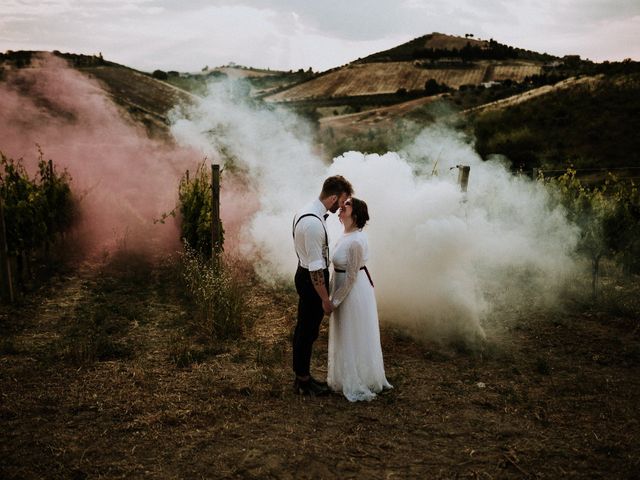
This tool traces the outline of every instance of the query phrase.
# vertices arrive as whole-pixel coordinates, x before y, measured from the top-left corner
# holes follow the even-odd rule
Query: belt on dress
[[[365,264],[365,266],[361,267],[360,270],[364,270],[367,276],[372,287],[374,287],[374,283],[373,282],[370,274],[368,269]],[[334,271],[338,273],[346,273],[346,270],[345,270],[334,268]]]

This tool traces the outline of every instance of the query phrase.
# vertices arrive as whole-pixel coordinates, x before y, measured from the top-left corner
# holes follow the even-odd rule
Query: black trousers
[[[308,270],[298,266],[295,276],[295,284],[297,292],[299,296],[297,322],[293,339],[293,369],[297,376],[306,376],[310,374],[310,366],[313,344],[318,337],[321,322],[324,316],[321,299],[314,287]],[[326,286],[328,290],[329,280],[329,272],[326,268],[323,272]]]

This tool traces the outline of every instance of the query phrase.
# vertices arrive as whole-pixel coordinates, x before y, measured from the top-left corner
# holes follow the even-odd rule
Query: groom
[[[330,393],[326,383],[317,381],[310,374],[310,366],[313,344],[318,337],[321,322],[325,314],[330,314],[333,309],[330,301],[328,288],[329,282],[329,263],[328,240],[325,222],[328,212],[335,213],[344,202],[353,192],[352,185],[343,177],[338,175],[327,178],[324,183],[319,198],[304,207],[294,216],[293,233],[295,250],[298,257],[298,266],[295,276],[295,286],[299,296],[297,320],[293,341],[293,369],[295,373],[294,391],[298,394],[309,395],[322,395]]]

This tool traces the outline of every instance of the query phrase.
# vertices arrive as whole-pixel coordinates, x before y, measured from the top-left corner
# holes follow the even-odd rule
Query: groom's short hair
[[[345,192],[350,197],[353,193],[353,188],[351,184],[347,179],[340,175],[336,175],[330,177],[325,180],[319,197],[323,199],[335,194],[339,196]]]

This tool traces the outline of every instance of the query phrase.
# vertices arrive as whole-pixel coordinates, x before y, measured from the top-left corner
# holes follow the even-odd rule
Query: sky
[[[101,53],[105,59],[146,71],[156,70],[198,71],[206,66],[213,67],[235,63],[240,65],[281,70],[308,68],[318,71],[329,69],[432,32],[463,36],[468,32],[481,39],[493,39],[512,46],[561,56],[573,53],[594,61],[633,59],[640,60],[640,0],[306,0],[122,0],[0,0],[0,52],[11,50],[42,50],[89,54]]]

